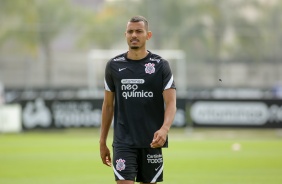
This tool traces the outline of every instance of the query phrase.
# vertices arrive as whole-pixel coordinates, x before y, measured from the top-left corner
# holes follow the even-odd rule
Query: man
[[[119,55],[110,60],[107,64],[105,71],[105,90],[104,101],[102,107],[102,119],[100,141],[100,153],[103,163],[108,166],[112,166],[110,152],[106,144],[108,134],[112,119],[114,117],[113,161],[113,168],[117,184],[133,184],[135,180],[141,184],[150,183],[154,183],[163,181],[163,164],[162,147],[167,147],[168,143],[167,136],[175,115],[176,109],[176,92],[172,74],[168,62],[159,56],[146,50],[146,41],[152,37],[152,33],[148,29],[148,22],[143,16],[135,16],[129,20],[126,29],[125,35],[129,48],[128,52]]]

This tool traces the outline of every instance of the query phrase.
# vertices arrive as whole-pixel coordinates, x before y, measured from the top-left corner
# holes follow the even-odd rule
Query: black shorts
[[[113,168],[116,180],[129,180],[139,182],[148,183],[152,183],[159,182],[163,181],[163,163],[162,148],[129,148],[113,147]]]

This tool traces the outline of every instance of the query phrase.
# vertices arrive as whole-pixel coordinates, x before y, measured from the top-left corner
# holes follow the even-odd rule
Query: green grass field
[[[180,129],[172,129],[170,133],[170,144],[168,149],[164,149],[165,168],[164,169],[164,184],[178,184],[182,183],[193,184],[278,184],[282,183],[282,135],[281,130],[269,129],[196,129],[192,130]],[[59,131],[39,131],[25,132],[18,134],[0,134],[0,184],[7,184],[106,184],[115,183],[112,169],[103,165],[100,160],[98,139],[99,135],[99,129],[68,129]],[[232,150],[232,145],[235,143],[241,144],[241,148],[237,151]],[[109,139],[109,146],[112,140]]]

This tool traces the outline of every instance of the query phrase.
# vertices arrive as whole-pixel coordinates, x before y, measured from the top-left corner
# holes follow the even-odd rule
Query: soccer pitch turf
[[[172,129],[170,132],[168,149],[163,149],[164,158],[165,162],[164,167],[164,184],[236,184],[278,184],[282,183],[282,135],[281,130],[269,129],[208,129],[199,128],[197,129]],[[25,132],[18,134],[0,134],[0,184],[79,184],[98,184],[102,183],[106,184],[115,183],[112,169],[103,165],[100,159],[99,148],[99,130],[94,128],[83,129],[71,129],[51,131],[35,131]],[[110,148],[112,137],[112,132],[110,132],[108,145]]]

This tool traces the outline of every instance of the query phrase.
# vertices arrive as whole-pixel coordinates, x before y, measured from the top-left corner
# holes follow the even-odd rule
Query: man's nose
[[[133,32],[132,35],[132,37],[137,37],[137,36],[136,32]]]

